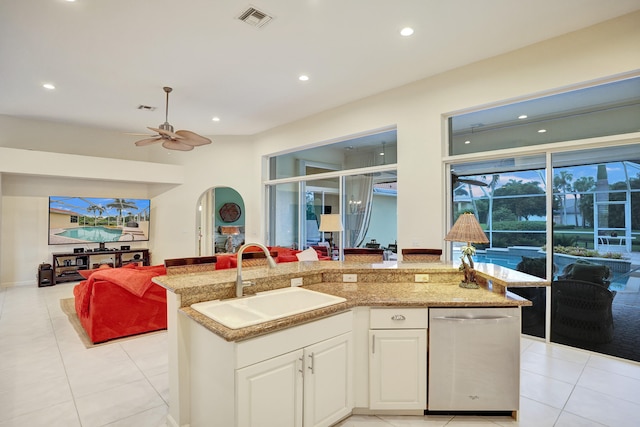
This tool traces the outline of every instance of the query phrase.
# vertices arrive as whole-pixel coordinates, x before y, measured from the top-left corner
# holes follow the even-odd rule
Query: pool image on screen
[[[145,241],[149,241],[149,229],[150,199],[79,197],[51,196],[49,200],[49,245],[92,243]]]

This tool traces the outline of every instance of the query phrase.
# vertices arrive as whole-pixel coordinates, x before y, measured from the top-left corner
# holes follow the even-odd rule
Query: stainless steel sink
[[[254,296],[222,300],[217,300],[198,303],[191,305],[192,308],[206,316],[232,329],[237,329],[330,306],[346,301],[347,299],[297,287],[292,287],[259,293]]]

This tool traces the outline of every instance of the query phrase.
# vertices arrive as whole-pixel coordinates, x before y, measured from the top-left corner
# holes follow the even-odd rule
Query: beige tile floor
[[[168,394],[166,332],[88,349],[84,348],[59,306],[59,299],[72,296],[73,282],[45,288],[22,286],[0,289],[0,427],[80,426],[87,427],[165,427]],[[338,425],[342,427],[484,427],[488,426],[575,427],[609,426],[622,427],[640,425],[640,364],[622,361],[582,351],[522,338],[521,400],[521,419],[516,422],[507,417],[433,416],[418,417],[378,416],[353,416]]]

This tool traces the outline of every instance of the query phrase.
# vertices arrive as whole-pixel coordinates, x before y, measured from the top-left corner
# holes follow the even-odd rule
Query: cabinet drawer
[[[370,329],[423,329],[428,327],[428,308],[408,308],[402,307],[400,308],[372,308],[370,311]]]

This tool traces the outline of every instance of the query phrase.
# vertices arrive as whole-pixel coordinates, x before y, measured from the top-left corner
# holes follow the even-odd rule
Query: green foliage
[[[582,247],[574,246],[569,246],[555,245],[554,248],[554,253],[565,254],[574,256],[585,257],[594,257],[614,259],[623,259],[622,254],[613,252],[609,252],[602,254],[597,251],[588,249]]]
[[[522,218],[526,220],[531,216],[544,216],[546,212],[546,204],[544,195],[544,191],[540,186],[539,182],[533,181],[524,183],[520,180],[510,179],[506,184],[495,190],[494,211],[503,208],[511,211],[518,218]],[[504,196],[529,196],[527,197],[499,198]],[[537,197],[530,196],[541,195]]]
[[[493,216],[493,220],[495,224],[495,222],[504,221],[516,221],[517,219],[516,215],[509,209],[505,207],[500,207],[496,209],[494,209]]]
[[[575,246],[576,244],[576,240],[575,236],[569,235],[560,234],[556,234],[553,238],[554,245],[567,246]]]
[[[542,231],[546,230],[546,223],[543,221],[503,221],[499,222],[493,222],[493,230],[502,230],[525,231]]]

